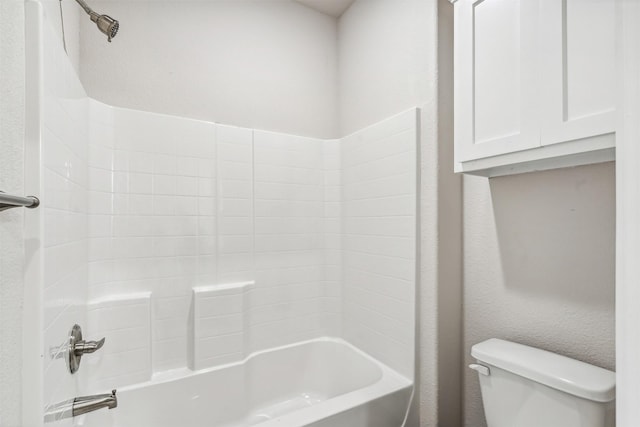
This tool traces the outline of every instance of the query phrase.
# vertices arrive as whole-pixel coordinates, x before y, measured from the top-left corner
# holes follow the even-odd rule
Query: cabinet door
[[[541,131],[541,145],[547,145],[615,132],[615,0],[540,0],[540,56],[542,88]]]
[[[459,0],[455,5],[455,131],[456,161],[461,162],[538,147],[540,143],[537,94],[537,34],[538,0]]]

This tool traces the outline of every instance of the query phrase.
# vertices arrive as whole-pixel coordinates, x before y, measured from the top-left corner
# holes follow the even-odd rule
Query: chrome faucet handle
[[[67,361],[69,370],[71,374],[75,373],[79,368],[80,362],[83,355],[92,353],[102,348],[105,342],[105,337],[98,341],[84,341],[82,337],[82,331],[80,326],[76,324],[72,328],[69,335],[67,349],[65,356]]]
[[[96,341],[85,341],[83,340],[75,343],[74,348],[74,352],[76,356],[80,356],[84,354],[89,354],[94,352],[100,349],[104,344],[105,338],[100,339],[102,340]]]
[[[85,341],[83,340],[77,341],[69,339],[67,342],[59,346],[54,346],[50,347],[49,351],[51,359],[59,359],[67,357],[70,350],[73,351],[75,356],[77,357],[97,351],[104,345],[106,339],[104,338],[98,341]]]

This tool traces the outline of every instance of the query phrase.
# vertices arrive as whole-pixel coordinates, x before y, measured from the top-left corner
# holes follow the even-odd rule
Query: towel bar
[[[2,211],[13,208],[18,207],[24,207],[33,209],[39,206],[40,202],[38,198],[34,196],[21,197],[8,194],[0,190],[0,211]]]

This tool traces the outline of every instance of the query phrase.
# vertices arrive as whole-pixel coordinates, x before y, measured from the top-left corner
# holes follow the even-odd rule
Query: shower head
[[[119,22],[107,15],[99,15],[93,11],[90,15],[90,19],[97,24],[98,29],[104,34],[108,36],[108,42],[111,42],[111,39],[116,36],[119,29]]]
[[[97,27],[103,34],[107,35],[108,41],[111,42],[111,39],[116,36],[119,29],[119,22],[107,15],[100,15],[95,12],[86,4],[84,0],[75,0],[85,11],[89,15],[92,22],[96,23]]]

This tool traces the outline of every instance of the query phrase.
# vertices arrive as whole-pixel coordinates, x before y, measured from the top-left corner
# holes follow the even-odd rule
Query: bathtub
[[[258,352],[239,362],[198,371],[180,370],[154,376],[153,380],[118,390],[118,407],[112,410],[101,410],[76,418],[76,424],[94,427],[240,427],[250,426],[271,427],[399,427],[402,423],[411,393],[412,382],[341,339],[321,338]]]

